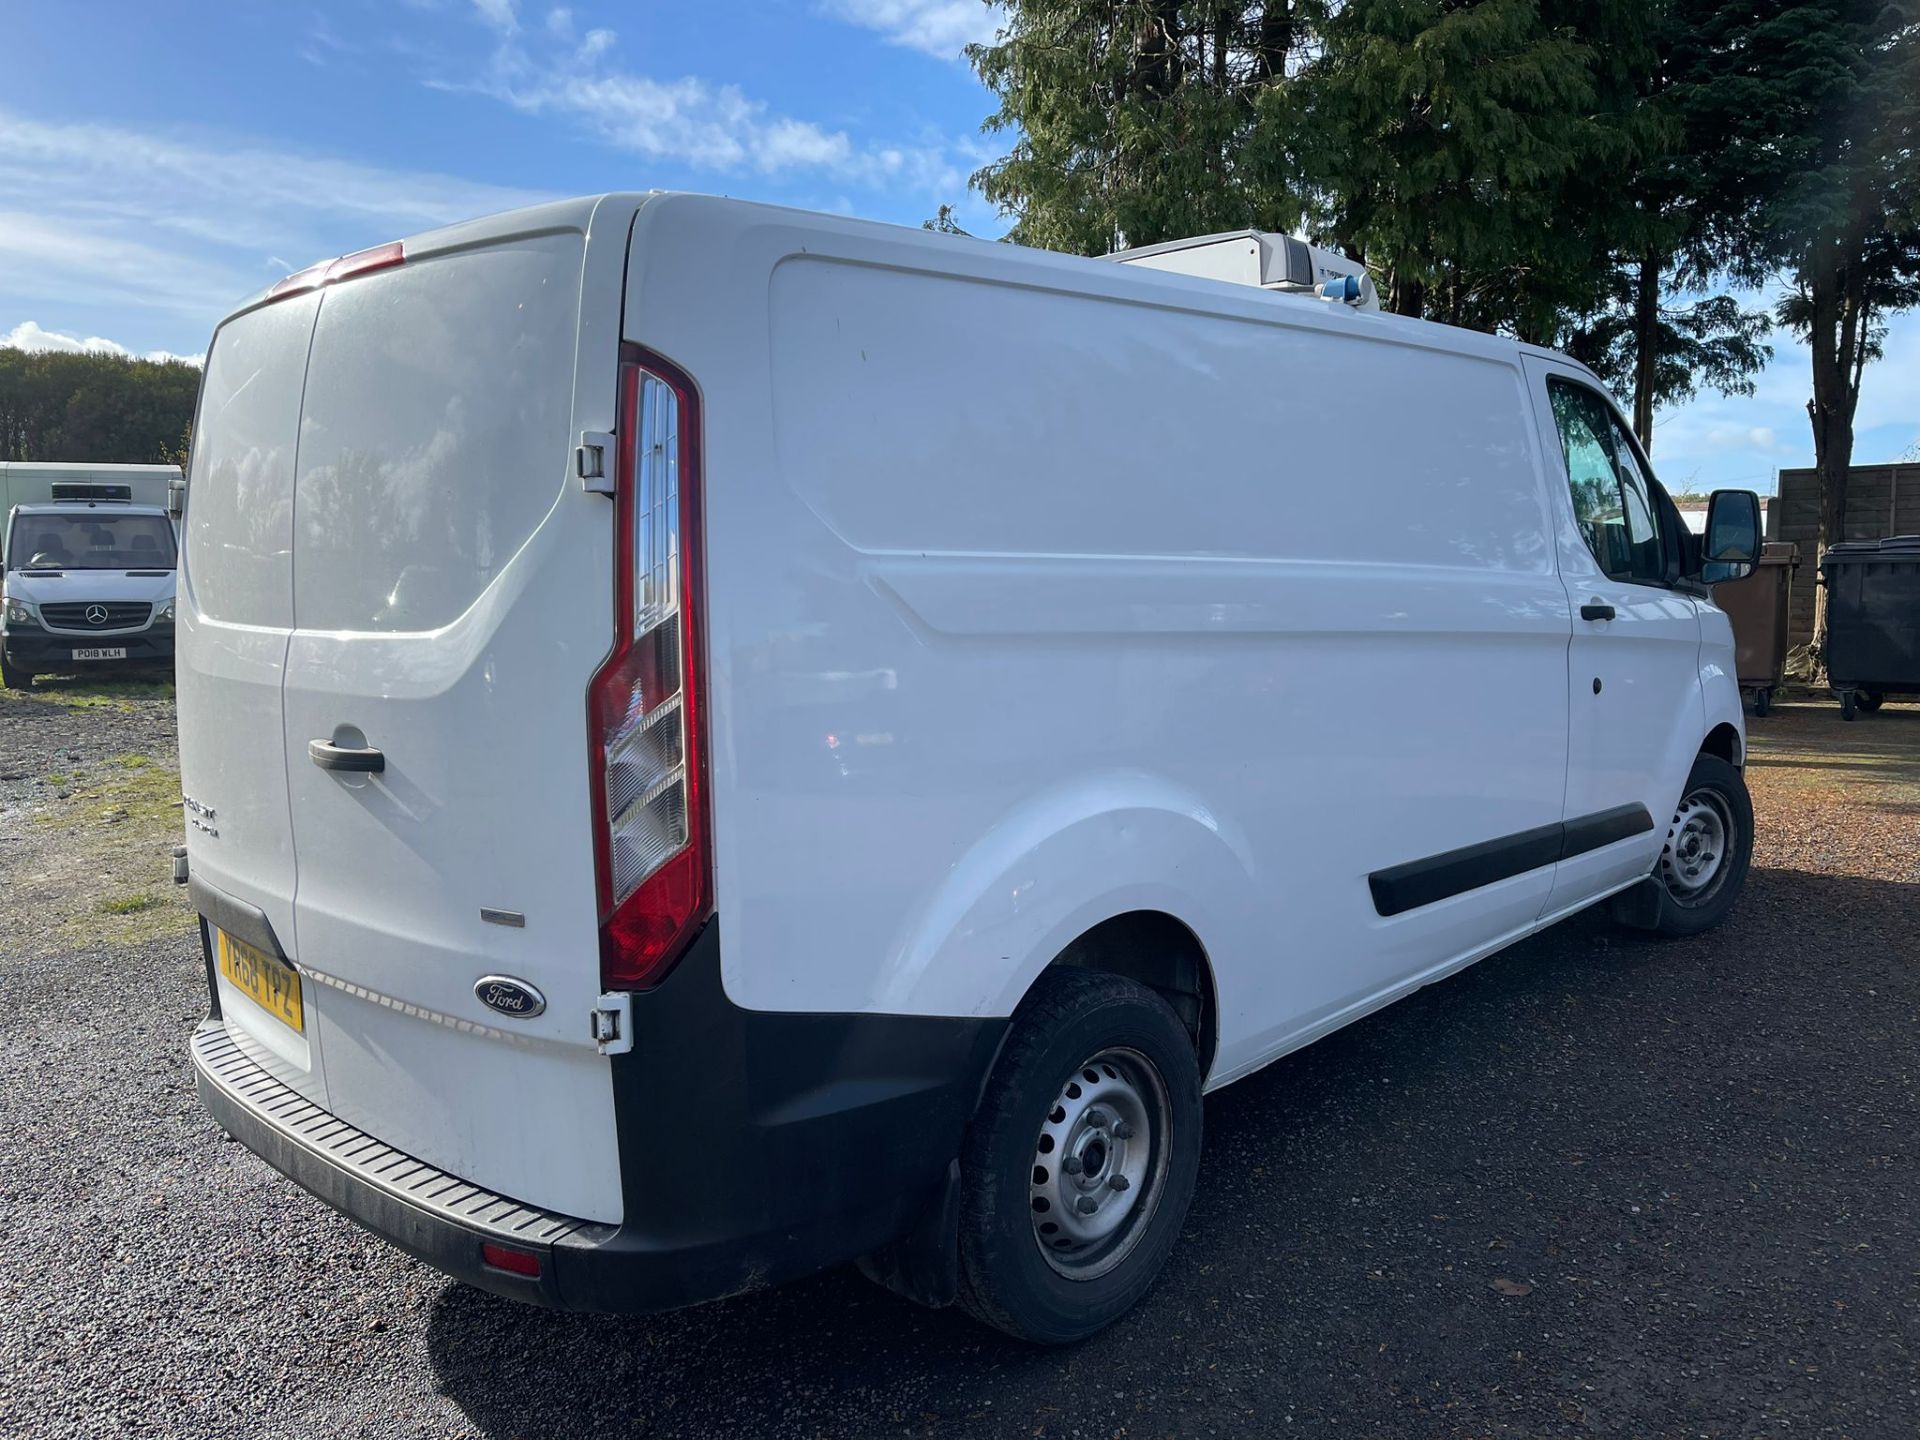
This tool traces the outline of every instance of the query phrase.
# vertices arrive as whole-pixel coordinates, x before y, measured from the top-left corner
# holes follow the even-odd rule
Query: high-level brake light
[[[589,700],[603,985],[607,990],[644,989],[662,978],[712,911],[711,855],[705,804],[701,670],[698,408],[692,383],[672,367],[630,346],[622,354],[615,496],[617,633],[613,652],[591,683]]]
[[[268,301],[278,300],[358,275],[403,264],[406,257],[403,242],[393,241],[346,255],[333,260],[320,262],[287,276],[272,287],[268,294]]]

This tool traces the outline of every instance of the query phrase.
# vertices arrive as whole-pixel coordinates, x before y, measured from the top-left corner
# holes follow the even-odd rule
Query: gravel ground
[[[1761,842],[1746,897],[1722,931],[1693,941],[1653,945],[1587,915],[1501,954],[1212,1098],[1200,1196],[1165,1280],[1114,1330],[1072,1350],[1040,1352],[1000,1340],[952,1312],[920,1312],[845,1272],[675,1315],[620,1320],[538,1313],[462,1287],[372,1241],[216,1134],[194,1101],[183,1041],[202,1008],[200,959],[183,932],[132,948],[73,948],[13,922],[0,949],[0,1256],[0,1433],[9,1436],[1187,1435],[1496,1436],[1920,1435],[1920,939],[1920,707],[1895,707],[1845,726],[1831,703],[1787,706],[1752,727]],[[91,732],[99,712],[70,715],[82,754],[136,744]],[[16,770],[19,727],[0,709],[0,770]],[[0,812],[11,827],[51,800],[29,797]]]

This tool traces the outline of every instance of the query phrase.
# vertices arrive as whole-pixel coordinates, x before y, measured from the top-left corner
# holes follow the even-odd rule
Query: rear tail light
[[[691,382],[665,363],[627,346],[622,355],[616,467],[616,636],[614,650],[591,684],[590,704],[603,987],[609,990],[645,988],[661,979],[710,913],[713,898],[704,790],[701,695],[698,414]]]

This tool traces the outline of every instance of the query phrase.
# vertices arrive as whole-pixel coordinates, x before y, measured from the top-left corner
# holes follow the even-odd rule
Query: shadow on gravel
[[[1791,1423],[1796,1433],[1884,1433],[1893,1416],[1920,1414],[1912,1380],[1920,1313],[1910,1273],[1920,1234],[1912,1136],[1920,1132],[1920,1064],[1911,1030],[1920,1001],[1920,885],[1757,869],[1733,918],[1715,935],[1662,944],[1620,931],[1590,911],[1272,1066],[1209,1100],[1202,1180],[1184,1240],[1156,1291],[1112,1330],[1068,1351],[1040,1351],[1009,1342],[954,1311],[923,1312],[844,1272],[675,1314],[635,1318],[553,1315],[450,1284],[434,1299],[427,1341],[440,1388],[484,1435],[995,1433],[1246,1433],[1250,1428],[1361,1435],[1745,1433]]]

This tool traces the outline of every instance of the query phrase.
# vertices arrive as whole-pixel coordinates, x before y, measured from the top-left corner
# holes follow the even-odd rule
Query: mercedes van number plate
[[[228,981],[271,1014],[297,1032],[305,1032],[300,976],[292,967],[230,936],[216,928],[214,932],[218,967]]]
[[[75,648],[72,652],[72,660],[77,661],[120,660],[127,659],[127,647],[95,647]]]

